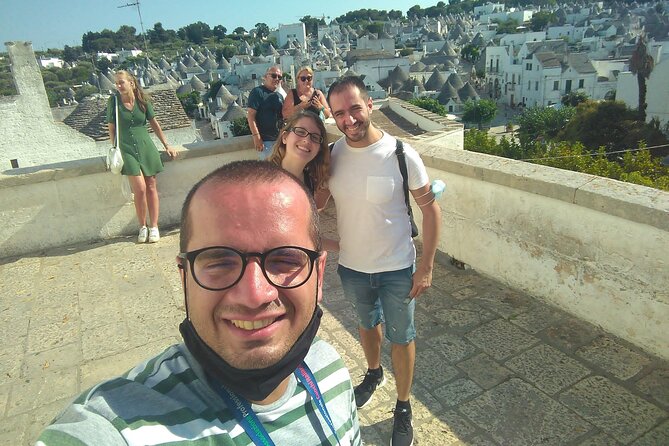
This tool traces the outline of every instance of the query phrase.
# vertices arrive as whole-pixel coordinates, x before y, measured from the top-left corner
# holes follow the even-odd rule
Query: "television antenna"
[[[136,6],[139,18],[141,30],[142,30],[142,35],[144,43],[144,50],[147,56],[148,56],[148,46],[146,38],[146,33],[145,33],[141,14],[140,5],[140,0],[136,0],[132,3],[128,3],[124,5],[119,6],[116,8],[122,8]]]

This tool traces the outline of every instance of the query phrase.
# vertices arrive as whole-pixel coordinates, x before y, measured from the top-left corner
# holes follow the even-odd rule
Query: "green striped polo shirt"
[[[157,356],[137,366],[122,376],[100,383],[80,396],[69,406],[46,428],[37,441],[38,446],[71,445],[210,445],[253,446],[252,442],[223,401],[207,382],[200,366],[182,343],[170,347]],[[336,439],[304,387],[292,374],[288,388],[278,401],[268,405],[251,405],[254,411],[276,445],[337,445]],[[315,376],[342,445],[362,445],[352,386],[349,374],[341,358],[332,346],[317,337],[313,342],[305,361]]]

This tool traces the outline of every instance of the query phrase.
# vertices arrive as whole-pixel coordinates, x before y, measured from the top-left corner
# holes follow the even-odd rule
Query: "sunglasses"
[[[303,82],[312,81],[313,77],[311,76],[301,76],[299,79]]]
[[[283,76],[275,73],[268,73],[268,75],[274,79],[278,79],[281,80]]]

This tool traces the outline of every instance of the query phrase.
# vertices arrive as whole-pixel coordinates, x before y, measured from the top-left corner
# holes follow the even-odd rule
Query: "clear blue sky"
[[[239,0],[235,1],[215,0],[140,0],[140,7],[145,30],[151,29],[156,22],[161,22],[164,28],[176,30],[186,25],[201,21],[213,26],[221,24],[230,32],[239,25],[249,29],[259,22],[264,22],[272,29],[280,23],[287,24],[298,22],[301,17],[305,16],[334,18],[356,9],[397,9],[404,13],[415,4],[424,8],[435,5],[438,1],[396,0],[370,0],[362,1],[346,0],[324,1],[320,0],[304,1],[289,0],[267,1]],[[136,6],[117,8],[136,0],[0,0],[0,51],[5,51],[4,41],[31,41],[35,50],[81,45],[81,36],[88,31],[98,32],[106,28],[115,31],[122,25],[132,26],[141,32]]]

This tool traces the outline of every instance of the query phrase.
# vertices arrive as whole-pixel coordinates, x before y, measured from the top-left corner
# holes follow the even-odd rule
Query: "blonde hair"
[[[299,78],[301,72],[306,71],[312,76],[314,75],[314,72],[312,68],[308,66],[304,66],[300,67],[296,74],[296,78]]]
[[[150,97],[141,87],[136,77],[131,73],[125,70],[118,70],[115,74],[115,79],[121,77],[126,79],[134,84],[133,93],[135,97],[138,101],[140,109],[145,113],[147,108],[146,104],[150,101]]]
[[[315,192],[327,186],[327,182],[329,178],[330,164],[330,152],[327,141],[327,133],[324,125],[320,117],[311,111],[305,110],[300,110],[287,119],[273,147],[273,151],[267,161],[271,162],[278,166],[282,166],[282,162],[286,154],[286,146],[283,142],[283,137],[296,125],[298,121],[304,118],[311,119],[318,127],[323,139],[319,146],[319,151],[315,158],[308,163],[305,168],[313,182]]]

